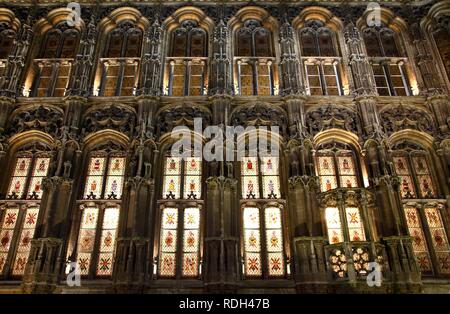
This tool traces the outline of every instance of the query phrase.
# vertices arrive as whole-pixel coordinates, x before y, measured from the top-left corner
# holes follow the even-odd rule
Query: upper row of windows
[[[276,63],[273,34],[257,20],[249,19],[235,32],[234,58],[233,63],[235,92],[239,95],[278,95],[278,67]],[[208,33],[196,21],[186,20],[170,34],[171,39],[165,62],[163,94],[173,96],[197,96],[206,94],[208,87]],[[308,95],[343,95],[348,93],[348,85],[339,42],[335,32],[318,20],[310,20],[299,30],[300,54]],[[94,82],[94,95],[103,96],[129,96],[134,95],[138,86],[139,66],[144,32],[129,21],[123,21],[108,34],[105,49],[100,55]],[[64,96],[69,80],[71,67],[77,52],[80,40],[80,32],[62,22],[46,33],[43,43],[26,75],[24,95],[36,97]],[[387,96],[405,96],[413,94],[408,77],[406,50],[399,36],[388,27],[364,29],[363,34],[367,54],[372,65],[374,79],[378,93]],[[12,51],[15,34],[11,29],[0,30],[0,59],[6,59]],[[445,65],[449,56],[446,52],[450,39],[448,32],[436,32],[435,37],[436,43]],[[0,62],[0,76],[2,70]]]

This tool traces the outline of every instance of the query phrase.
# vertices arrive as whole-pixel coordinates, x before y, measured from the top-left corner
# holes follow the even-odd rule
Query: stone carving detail
[[[9,134],[12,135],[33,129],[42,131],[51,135],[54,137],[57,137],[63,124],[64,114],[62,111],[54,107],[41,105],[42,106],[25,109],[13,114],[10,121]]]
[[[192,126],[194,122],[194,118],[198,118],[202,119],[202,126],[205,127],[209,125],[211,120],[211,113],[205,108],[201,106],[189,104],[181,104],[183,105],[169,106],[162,109],[157,115],[156,123],[158,136],[171,131],[173,127],[181,125]]]
[[[242,125],[243,126],[278,126],[279,128],[280,134],[287,134],[287,116],[284,110],[277,106],[265,104],[259,102],[249,106],[242,106],[238,108],[232,113],[231,120],[231,124],[234,126]]]
[[[420,131],[429,133],[433,133],[434,129],[434,124],[432,119],[428,113],[424,110],[416,107],[406,106],[401,104],[393,107],[389,107],[381,111],[380,115],[381,119],[381,124],[383,127],[386,134],[390,135],[395,132],[405,129],[414,129]]]
[[[136,122],[136,116],[134,112],[129,108],[121,106],[114,105],[110,105],[110,106],[98,108],[88,112],[84,118],[84,127],[83,132],[85,135],[90,133],[99,131],[105,129],[112,129],[120,132],[125,134],[131,138]]]
[[[341,106],[331,105],[328,105],[314,108],[307,113],[306,118],[307,124],[307,128],[310,134],[314,135],[324,130],[332,128],[337,128],[356,133],[360,133],[360,125],[359,118],[356,112],[350,109]]]

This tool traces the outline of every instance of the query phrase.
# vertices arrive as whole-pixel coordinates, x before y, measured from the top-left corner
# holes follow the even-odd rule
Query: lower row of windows
[[[280,278],[289,273],[284,240],[282,208],[274,206],[264,208],[245,207],[242,212],[242,221],[243,272],[246,278]],[[161,212],[157,274],[161,278],[198,278],[201,270],[201,222],[202,218],[201,209],[197,207],[178,208],[174,207],[164,207]],[[83,207],[76,249],[76,260],[81,276],[107,277],[112,276],[120,209],[119,205],[102,208],[91,206]],[[404,210],[409,233],[413,239],[413,248],[420,270],[425,274],[450,274],[450,249],[440,210],[436,205],[423,207],[423,210],[407,204]],[[24,274],[39,213],[39,207],[30,207],[22,209],[15,207],[3,210],[0,233],[0,275],[18,277]],[[325,211],[325,218],[330,245],[338,246],[343,243],[356,243],[366,241],[366,233],[364,225],[364,218],[357,207],[347,207],[342,209],[335,207],[328,207]]]

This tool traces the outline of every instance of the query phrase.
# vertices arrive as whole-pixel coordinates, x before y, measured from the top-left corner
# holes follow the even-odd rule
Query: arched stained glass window
[[[281,197],[280,193],[279,170],[279,157],[245,157],[241,162],[242,184],[242,198],[251,199],[255,199],[264,198],[269,199],[273,198],[275,199]]]
[[[444,274],[450,274],[449,264],[450,254],[449,239],[444,227],[444,221],[442,217],[441,211],[445,212],[445,202],[434,201],[429,199],[437,199],[439,195],[433,178],[432,167],[428,152],[421,147],[415,144],[406,142],[400,142],[394,146],[392,159],[395,171],[400,180],[400,192],[404,205],[404,210],[406,221],[410,234],[413,238],[413,249],[417,259],[418,264],[423,275]]]
[[[0,211],[0,275],[16,277],[21,277],[24,273],[31,247],[31,240],[34,236],[39,214],[39,201],[42,197],[43,189],[43,179],[47,177],[50,168],[51,154],[46,147],[33,144],[34,145],[24,147],[18,151],[13,161],[11,177],[3,207]],[[18,199],[22,203],[19,207],[17,203]]]
[[[359,173],[354,153],[352,149],[346,145],[335,143],[337,144],[325,145],[320,149],[319,149],[316,155],[317,172],[319,177],[321,190],[322,192],[329,191],[338,187],[345,188],[352,188],[359,187]]]
[[[206,94],[207,78],[207,34],[205,30],[198,26],[197,21],[187,20],[182,23],[179,27],[172,32],[171,52],[167,58],[166,75],[168,79],[167,94],[173,96],[198,96]]]
[[[302,63],[304,65],[307,83],[308,93],[311,95],[342,95],[343,93],[340,73],[341,61],[335,40],[335,35],[333,31],[324,25],[321,21],[315,20],[309,20],[300,31],[300,36]]]
[[[78,237],[77,248],[77,260],[82,276],[91,277],[103,277],[112,275],[116,245],[117,232],[120,213],[120,201],[122,197],[122,192],[124,180],[126,159],[125,154],[119,151],[98,150],[91,153],[89,158],[83,193],[83,199],[80,206],[81,212],[81,219]]]
[[[107,35],[107,43],[103,54],[104,58],[100,58],[100,73],[101,81],[98,94],[101,96],[130,96],[134,95],[138,79],[139,63],[141,54],[143,33],[141,29],[137,27],[130,21],[123,21]]]
[[[408,59],[400,54],[398,39],[394,31],[387,27],[373,28],[366,28],[363,32],[363,36],[370,63],[371,62],[378,94],[382,96],[410,96],[411,92],[405,66]]]
[[[64,22],[56,26],[47,32],[44,37],[43,44],[37,57],[34,61],[35,71],[36,72],[31,90],[31,96],[40,97],[62,97],[65,93],[69,79],[71,67],[77,52],[80,36],[78,30],[71,28]]]
[[[263,27],[259,21],[251,19],[244,22],[244,26],[236,31],[235,58],[234,56],[237,88],[236,93],[240,95],[275,95],[274,76],[275,67],[274,65],[275,59],[273,53],[271,32],[267,29]]]
[[[166,156],[164,162],[163,186],[162,191],[160,223],[158,270],[158,276],[162,278],[198,278],[200,271],[201,228],[202,214],[201,210],[202,200],[202,163],[201,158],[192,156],[184,158],[178,157]]]
[[[328,233],[329,243],[332,244],[348,241],[365,241],[366,239],[362,219],[360,213],[360,209],[356,207],[346,207],[344,211],[345,218],[345,222],[341,221],[341,215],[340,210],[336,207],[327,207],[325,211],[325,215]]]

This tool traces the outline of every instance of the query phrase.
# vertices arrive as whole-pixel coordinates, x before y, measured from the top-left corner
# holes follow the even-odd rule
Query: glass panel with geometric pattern
[[[165,162],[163,184],[163,190],[162,197],[165,199],[180,199],[181,181],[181,167],[182,161],[181,157],[166,157]]]
[[[201,159],[197,157],[189,157],[184,161],[185,167],[184,166],[185,171],[184,196],[185,199],[201,199]]]
[[[366,241],[363,224],[361,220],[359,209],[355,207],[347,207],[346,210],[346,216],[349,235],[350,242],[351,241]]]
[[[439,268],[439,272],[445,274],[450,274],[450,248],[447,235],[444,226],[440,211],[436,206],[431,207],[425,206],[425,215],[431,236],[432,241],[432,245],[436,254],[437,259]]]
[[[103,178],[105,173],[107,158],[102,156],[91,156],[88,170],[88,174],[86,178],[84,197],[86,199],[100,199],[102,194],[103,184]]]
[[[285,272],[284,260],[283,239],[282,224],[281,209],[277,207],[268,207],[264,209],[265,213],[266,244],[267,251],[268,271],[269,276],[284,276]]]
[[[164,277],[175,277],[176,273],[176,256],[177,248],[178,214],[178,208],[163,208],[161,218],[160,241],[159,264],[159,276]]]
[[[49,167],[50,161],[50,157],[38,157],[35,161],[33,170],[31,176],[30,183],[28,189],[28,198],[33,199],[41,199],[43,190],[42,189],[42,181],[47,175]]]
[[[258,208],[252,207],[246,207],[243,211],[243,220],[244,242],[244,252],[245,274],[248,277],[258,277],[262,276],[261,246],[260,221],[260,213]]]
[[[99,249],[98,259],[97,270],[96,269],[97,276],[111,276],[112,274],[117,233],[118,224],[119,220],[119,208],[111,207],[105,209],[103,216],[103,221]]]
[[[78,239],[77,250],[77,262],[80,269],[80,275],[85,276],[89,275],[90,270],[93,256],[96,236],[97,224],[99,212],[98,208],[94,207],[87,207],[83,209],[82,217]]]
[[[259,182],[258,175],[259,171],[258,162],[258,157],[246,157],[241,162],[242,184],[242,198],[259,198]]]
[[[403,156],[396,156],[393,158],[394,166],[395,170],[400,179],[401,183],[400,189],[402,198],[413,198],[416,196],[416,192],[414,184],[412,179],[410,166],[407,157]]]
[[[22,228],[13,265],[12,276],[21,276],[24,274],[25,268],[29,255],[31,248],[31,239],[33,239],[39,213],[39,207],[31,207],[26,210]]]
[[[419,268],[422,273],[428,274],[432,273],[432,266],[429,254],[428,246],[423,232],[423,228],[418,210],[414,207],[410,206],[405,206],[404,208],[406,219],[407,224],[410,236],[413,237],[412,243],[414,252],[416,257]]]
[[[0,274],[2,273],[7,260],[11,245],[11,242],[13,238],[14,234],[15,227],[16,227],[19,214],[19,208],[7,208],[7,209],[0,211],[0,214],[2,214],[2,218],[0,226]]]
[[[340,186],[343,187],[350,188],[354,187],[358,187],[355,164],[352,153],[340,153],[337,158],[340,177]]]
[[[184,222],[183,238],[182,277],[197,277],[199,273],[199,256],[200,242],[199,244],[200,236],[200,208],[190,208],[184,208],[184,217],[183,224]]]
[[[334,207],[327,207],[325,211],[325,215],[327,226],[329,242],[332,244],[343,242],[344,240],[341,222],[340,215],[338,208]]]
[[[24,196],[24,191],[32,160],[32,158],[27,156],[22,156],[24,157],[19,156],[16,160],[15,167],[13,173],[8,190],[8,198],[20,199]]]
[[[425,156],[412,156],[412,161],[420,191],[422,197],[427,198],[432,198],[436,196],[435,189],[433,183],[431,179],[429,168]]]

